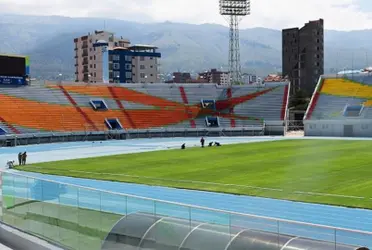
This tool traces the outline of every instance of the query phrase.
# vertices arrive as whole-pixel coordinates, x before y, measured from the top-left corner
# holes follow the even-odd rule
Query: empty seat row
[[[72,84],[61,85],[49,84],[45,86],[30,86],[15,88],[0,88],[0,117],[2,122],[0,126],[9,133],[25,133],[41,131],[97,131],[107,130],[104,119],[117,118],[125,129],[178,128],[206,128],[205,116],[220,116],[220,127],[241,127],[261,124],[266,120],[278,120],[283,119],[280,114],[287,104],[285,100],[287,85],[281,84],[265,87],[244,87],[223,88],[212,85],[198,85],[192,84],[182,86],[178,85],[154,84],[150,85],[130,84],[121,86],[115,85]],[[102,111],[94,110],[90,105],[90,100],[99,98],[108,105],[108,110]],[[218,109],[203,108],[200,100],[211,100],[215,102]]]
[[[305,119],[310,120],[336,120],[345,119],[344,113],[346,108],[349,106],[364,106],[361,110],[359,118],[362,119],[372,119],[372,113],[371,103],[372,97],[372,76],[362,74],[364,75],[356,75],[343,78],[337,77],[323,77],[317,92],[315,94],[309,106]],[[356,80],[359,80],[363,82],[357,82]]]

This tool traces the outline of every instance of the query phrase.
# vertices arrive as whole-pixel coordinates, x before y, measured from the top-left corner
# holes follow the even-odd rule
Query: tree
[[[291,96],[290,97],[289,108],[293,110],[302,111],[306,111],[307,108],[310,102],[311,98],[309,98],[307,94],[302,90],[298,90]]]

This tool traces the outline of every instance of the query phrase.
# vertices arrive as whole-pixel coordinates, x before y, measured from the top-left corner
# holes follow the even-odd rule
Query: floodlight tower
[[[229,43],[229,61],[228,61],[231,84],[241,84],[241,75],[240,52],[239,25],[239,24],[243,17],[250,14],[250,0],[219,0],[220,14],[226,17],[229,23],[230,28],[229,35],[230,40]]]

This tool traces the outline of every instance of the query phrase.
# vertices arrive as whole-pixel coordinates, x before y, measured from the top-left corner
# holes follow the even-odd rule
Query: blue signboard
[[[25,85],[26,83],[25,79],[24,77],[10,76],[0,76],[0,85]]]

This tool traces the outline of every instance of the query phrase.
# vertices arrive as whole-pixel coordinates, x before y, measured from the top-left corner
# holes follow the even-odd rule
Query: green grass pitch
[[[320,203],[355,207],[372,208],[372,160],[371,155],[372,141],[342,140],[283,140],[283,141],[252,143],[209,148],[189,148],[185,150],[174,150],[112,156],[35,164],[19,168],[18,169],[49,174],[106,180],[138,183],[192,189],[258,196],[299,201]]]

